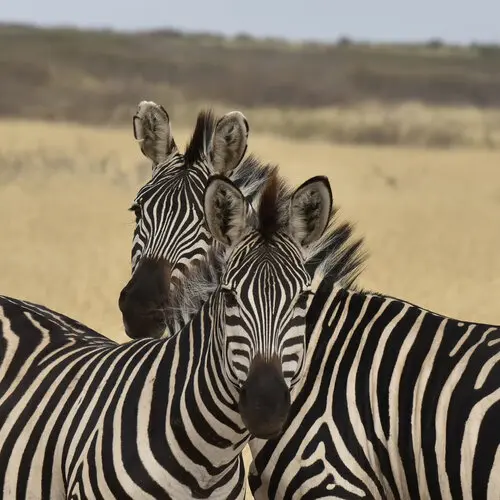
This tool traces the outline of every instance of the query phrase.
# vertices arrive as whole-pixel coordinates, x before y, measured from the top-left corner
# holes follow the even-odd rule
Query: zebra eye
[[[304,309],[308,306],[307,305],[308,300],[313,294],[310,290],[306,290],[306,291],[301,292],[296,302],[296,307]]]
[[[230,307],[230,308],[239,306],[238,305],[238,303],[235,290],[228,286],[227,287],[223,286],[222,288],[222,292],[224,296],[226,307]]]

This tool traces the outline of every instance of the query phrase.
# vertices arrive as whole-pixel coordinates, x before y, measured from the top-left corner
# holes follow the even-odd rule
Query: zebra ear
[[[177,150],[175,142],[172,135],[169,116],[164,107],[151,101],[141,101],[138,105],[137,111],[133,118],[133,130],[135,139],[139,142],[142,153],[151,160],[155,165],[165,161],[167,157]]]
[[[332,213],[333,199],[330,184],[327,177],[323,176],[316,176],[308,180],[298,187],[292,196],[290,203],[290,230],[295,239],[302,245],[306,245],[318,239],[323,233],[329,222]]]
[[[215,173],[227,173],[234,169],[240,162],[246,152],[248,139],[249,127],[248,122],[242,113],[238,111],[233,111],[223,116],[218,122],[212,139],[212,143],[210,153],[210,157]]]
[[[226,245],[232,246],[236,244],[239,240],[246,227],[247,222],[247,207],[246,202],[242,193],[232,182],[222,175],[213,175],[209,180],[205,191],[204,202],[204,207],[205,217],[209,230],[215,239]]]

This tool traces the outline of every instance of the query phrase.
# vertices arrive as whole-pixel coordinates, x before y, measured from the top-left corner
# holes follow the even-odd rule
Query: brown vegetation
[[[332,45],[287,43],[275,40],[257,40],[245,35],[231,39],[212,35],[189,35],[170,30],[135,34],[106,31],[80,31],[69,29],[39,29],[27,26],[0,26],[0,116],[60,120],[97,124],[128,123],[137,103],[145,98],[164,103],[177,123],[190,123],[201,105],[212,105],[217,109],[240,108],[249,116],[253,130],[270,132],[296,138],[317,138],[339,143],[404,144],[435,147],[468,146],[497,147],[500,143],[500,89],[500,47],[451,47],[434,40],[423,46],[405,46],[356,44],[346,38]]]

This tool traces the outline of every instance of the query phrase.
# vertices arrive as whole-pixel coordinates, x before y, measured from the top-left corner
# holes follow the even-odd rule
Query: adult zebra
[[[332,498],[339,499],[478,499],[497,500],[500,496],[500,326],[470,323],[448,318],[399,299],[342,287],[326,278],[316,293],[307,314],[305,375],[293,390],[290,417],[279,439],[266,442],[256,439],[249,442],[253,458],[249,483],[255,498],[304,499]]]
[[[492,423],[498,415],[499,380],[498,365],[500,344],[497,327],[466,323],[444,317],[397,299],[350,289],[351,273],[359,263],[356,259],[356,245],[349,245],[350,230],[345,225],[338,234],[343,236],[328,251],[348,248],[347,252],[334,252],[329,261],[335,264],[312,303],[309,315],[307,375],[295,390],[291,419],[280,439],[261,443],[256,439],[249,442],[255,460],[250,484],[256,498],[455,498],[492,498],[500,488],[495,476],[499,476],[499,434]],[[201,289],[191,279],[184,284],[200,294],[190,311],[203,302],[202,295],[211,289],[206,282]],[[477,434],[477,441],[467,442],[471,428]],[[315,272],[312,258],[308,271]],[[457,443],[450,442],[450,436],[457,437]]]
[[[328,222],[331,208],[331,191],[325,178],[313,178],[297,189],[284,205],[278,192],[283,188],[273,176],[261,196],[257,214],[249,210],[241,191],[227,179],[217,175],[210,180],[205,191],[204,209],[209,231],[225,247],[212,257],[220,259],[221,279],[218,287],[187,327],[168,339],[142,339],[119,345],[76,322],[44,307],[0,296],[0,489],[3,498],[138,498],[142,499],[185,498],[244,498],[244,470],[240,452],[252,434],[262,438],[276,435],[282,428],[290,406],[289,388],[300,378],[304,356],[305,313],[312,280],[306,269],[307,251],[305,245],[318,240]]]
[[[132,250],[132,276],[121,292],[119,302],[126,332],[131,338],[158,337],[169,331],[175,331],[189,319],[173,314],[167,314],[182,282],[193,267],[205,256],[214,241],[203,219],[203,194],[209,178],[214,173],[226,174],[242,191],[247,198],[254,200],[276,168],[259,163],[252,155],[242,160],[246,151],[249,128],[248,123],[242,113],[234,111],[217,120],[211,112],[205,111],[199,113],[193,135],[183,154],[178,150],[172,134],[168,112],[161,106],[151,101],[141,101],[133,120],[134,137],[139,141],[142,153],[152,161],[152,177],[139,191],[130,209],[135,213],[136,219]]]

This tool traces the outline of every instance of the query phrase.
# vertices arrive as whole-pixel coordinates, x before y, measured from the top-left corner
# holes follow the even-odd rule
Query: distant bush
[[[242,42],[252,42],[254,41],[254,37],[251,35],[247,33],[239,33],[233,38],[237,41]]]
[[[491,57],[499,58],[500,56],[500,45],[492,44],[477,44],[475,47],[480,56],[488,58]]]
[[[187,34],[174,29],[128,34],[107,30],[81,31],[69,28],[41,29],[24,26],[0,26],[0,116],[74,121],[88,123],[128,123],[138,102],[143,99],[157,100],[169,108],[173,116],[191,116],[195,107],[208,103],[225,109],[237,107],[252,115],[258,127],[266,128],[265,110],[273,110],[272,131],[299,137],[317,137],[338,142],[429,145],[447,147],[451,145],[487,143],[496,147],[497,119],[484,111],[489,126],[481,128],[481,138],[471,138],[465,118],[451,124],[440,122],[445,114],[436,112],[432,121],[416,124],[412,115],[400,117],[397,113],[409,102],[419,102],[425,110],[431,106],[492,109],[500,108],[500,64],[499,47],[492,45],[476,45],[475,49],[455,47],[439,51],[439,58],[428,48],[439,48],[443,42],[437,38],[423,45],[373,45],[358,43],[343,35],[333,44],[307,43],[289,43],[280,39],[256,39],[244,32],[232,38],[210,33]],[[367,111],[366,102],[379,106],[368,122],[361,119]],[[360,120],[348,126],[342,121],[353,116]]]
[[[353,41],[348,37],[346,36],[342,36],[338,39],[337,44],[337,46],[342,47],[348,47],[352,45],[353,45]]]
[[[434,49],[439,49],[445,46],[445,43],[439,38],[433,38],[426,43],[427,47]]]

